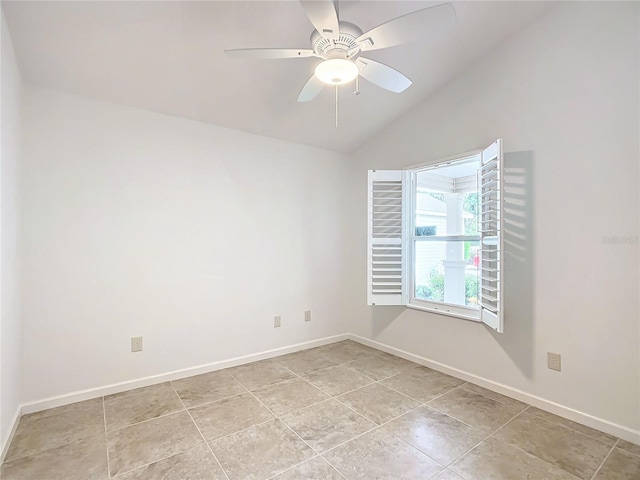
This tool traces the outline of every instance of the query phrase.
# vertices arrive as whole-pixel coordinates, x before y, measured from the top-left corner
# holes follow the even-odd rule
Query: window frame
[[[499,333],[504,332],[505,190],[505,170],[502,140],[499,138],[484,149],[460,154],[411,166],[401,170],[368,170],[367,262],[367,305],[396,305],[475,321],[475,315],[469,316],[469,307],[438,302],[427,304],[409,301],[409,284],[415,281],[413,265],[409,276],[408,257],[414,258],[415,215],[408,214],[415,211],[411,174],[411,170],[429,169],[473,158],[480,152],[480,161],[475,183],[479,199],[480,266],[478,301],[480,309],[479,321]]]
[[[411,166],[405,169],[408,175],[407,193],[406,197],[407,205],[407,221],[405,227],[406,274],[407,284],[407,308],[434,313],[477,322],[481,322],[481,306],[470,306],[420,299],[415,297],[416,281],[415,277],[416,237],[415,233],[416,221],[417,175],[422,172],[464,162],[475,162],[479,169],[482,159],[482,150],[476,150]],[[473,236],[473,241],[481,242],[481,237],[479,233]],[[480,192],[477,184],[476,191]],[[468,237],[463,235],[459,236]]]

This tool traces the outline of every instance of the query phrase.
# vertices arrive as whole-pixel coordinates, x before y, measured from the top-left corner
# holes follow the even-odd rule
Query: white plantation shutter
[[[478,175],[479,181],[478,185],[480,210],[479,220],[480,224],[481,242],[479,296],[479,302],[481,306],[481,321],[500,333],[504,331],[503,285],[504,281],[502,272],[504,251],[503,246],[504,219],[503,212],[503,166],[502,143],[500,138],[482,152],[481,165]]]
[[[405,274],[404,237],[403,233],[404,225],[403,221],[405,204],[403,183],[405,172],[392,170],[374,170],[368,172],[368,237],[367,282],[367,301],[369,305],[401,305],[406,303]]]

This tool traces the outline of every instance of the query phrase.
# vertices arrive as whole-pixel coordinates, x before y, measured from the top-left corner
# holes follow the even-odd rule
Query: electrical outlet
[[[139,337],[131,337],[131,352],[141,352],[143,348],[142,338],[141,336]]]
[[[549,369],[557,371],[561,371],[561,355],[559,354],[548,352],[547,355],[547,365]]]
[[[281,326],[281,316],[277,315],[279,316],[274,316],[274,328],[282,327]]]
[[[311,312],[312,311],[308,310],[304,312],[304,316],[305,322],[310,322],[311,320]]]

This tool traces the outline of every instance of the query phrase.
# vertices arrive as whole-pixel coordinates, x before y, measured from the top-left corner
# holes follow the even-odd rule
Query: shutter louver
[[[496,142],[483,151],[479,176],[479,200],[480,214],[479,218],[481,238],[479,297],[481,308],[481,321],[502,334],[504,328],[503,309],[503,277],[502,273],[503,263],[503,163],[501,139]]]
[[[367,296],[369,305],[396,305],[403,304],[404,292],[403,215],[403,171],[378,170],[369,172],[368,219],[368,289]]]

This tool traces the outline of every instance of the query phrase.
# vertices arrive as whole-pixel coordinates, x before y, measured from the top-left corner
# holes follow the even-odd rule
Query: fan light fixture
[[[324,83],[331,85],[342,85],[351,82],[358,76],[359,71],[355,63],[349,60],[340,58],[335,58],[333,59],[325,60],[315,68],[315,76]]]

